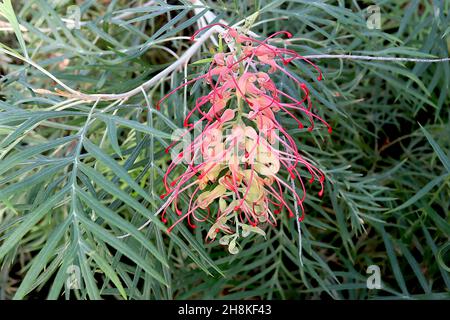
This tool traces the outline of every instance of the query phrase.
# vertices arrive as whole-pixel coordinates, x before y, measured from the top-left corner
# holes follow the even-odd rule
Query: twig
[[[300,265],[303,266],[302,251],[302,235],[300,223],[300,214],[298,209],[298,205],[296,197],[294,195],[294,203],[295,217],[298,233],[298,239],[299,245],[298,249],[299,259]],[[293,179],[290,179],[292,188],[295,190],[295,183]]]
[[[68,92],[69,93],[59,92],[60,95],[83,100],[90,101],[103,100],[101,101],[111,100],[126,99],[141,92],[142,89],[147,89],[157,83],[158,81],[185,64],[195,53],[200,47],[218,28],[213,27],[204,34],[176,61],[168,67],[143,84],[127,92],[116,94],[85,94],[70,87],[39,65],[33,61],[16,55],[8,51],[2,50],[0,47],[0,50],[12,55],[26,62],[45,74]],[[40,94],[45,93],[54,93],[47,90],[36,89],[35,92]]]
[[[0,51],[15,57],[29,64],[46,75],[68,92],[62,92],[58,90],[54,92],[48,90],[40,89],[33,90],[39,94],[55,94],[87,101],[101,101],[125,99],[140,93],[141,91],[153,86],[172,72],[187,64],[190,59],[206,40],[211,37],[213,33],[225,31],[219,26],[214,26],[206,31],[202,36],[198,38],[194,44],[176,61],[162,71],[146,82],[135,88],[127,92],[116,94],[86,94],[72,88],[57,78],[38,64],[31,60],[18,55],[11,51],[0,48]],[[209,24],[218,17],[213,13],[209,10],[204,16]],[[203,3],[199,0],[191,1],[193,5],[203,5]],[[194,7],[194,9],[197,13],[198,8]]]
[[[378,56],[380,57],[375,56],[359,55],[346,55],[320,54],[315,55],[307,55],[303,58],[310,59],[340,59],[359,60],[363,60],[394,61],[417,62],[430,63],[450,61],[450,57],[440,58],[416,58],[396,57]]]

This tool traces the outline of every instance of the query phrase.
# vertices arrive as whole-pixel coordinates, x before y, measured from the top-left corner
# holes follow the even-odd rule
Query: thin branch
[[[301,266],[303,266],[302,251],[302,235],[300,223],[300,214],[298,209],[298,205],[296,197],[294,195],[294,203],[295,217],[298,233],[298,247],[299,261]],[[293,179],[290,179],[293,190],[295,190],[295,183]]]
[[[168,67],[143,84],[127,92],[116,94],[85,94],[70,87],[32,60],[21,57],[9,51],[3,50],[0,47],[0,50],[17,58],[18,58],[31,65],[49,77],[68,92],[68,94],[63,92],[53,92],[48,90],[36,89],[35,92],[41,94],[56,94],[72,98],[76,98],[87,101],[92,101],[103,100],[101,101],[111,100],[126,99],[141,92],[142,89],[148,89],[157,83],[160,79],[164,78],[172,72],[186,64],[189,60],[206,40],[219,28],[213,27],[204,34],[176,61]]]
[[[395,61],[414,62],[433,63],[450,61],[450,57],[438,58],[414,58],[398,57],[378,56],[356,55],[346,55],[342,54],[338,55],[328,54],[319,54],[315,55],[307,55],[303,58],[310,59],[337,59],[360,60],[365,60],[372,61],[370,60],[385,61]]]
[[[140,93],[140,92],[153,86],[172,72],[187,64],[190,59],[197,51],[201,46],[205,42],[216,32],[224,32],[223,28],[219,26],[214,26],[208,30],[200,37],[196,41],[180,58],[162,71],[146,82],[135,88],[127,92],[115,94],[86,94],[76,90],[67,85],[34,61],[28,59],[8,50],[0,48],[0,51],[15,57],[29,64],[46,75],[68,92],[66,93],[59,90],[55,92],[43,89],[35,89],[34,91],[39,94],[55,94],[68,97],[69,98],[75,98],[87,101],[104,101],[111,100],[126,99]],[[218,17],[213,13],[209,10],[204,16],[209,24]],[[193,0],[192,3],[195,6],[204,4],[199,0]],[[196,12],[200,9],[193,7]]]

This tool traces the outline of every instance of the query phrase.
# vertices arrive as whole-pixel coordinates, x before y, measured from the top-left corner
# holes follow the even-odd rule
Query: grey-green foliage
[[[326,171],[328,179],[325,195],[321,199],[312,185],[306,203],[307,217],[301,225],[303,258],[299,258],[299,236],[295,221],[281,215],[279,227],[266,229],[267,237],[250,237],[240,244],[241,252],[233,257],[217,244],[204,243],[205,231],[201,225],[193,232],[181,223],[168,237],[165,227],[154,214],[161,204],[162,178],[170,158],[164,151],[175,128],[182,126],[183,117],[203,88],[200,84],[174,95],[160,112],[152,108],[157,99],[183,81],[184,70],[179,70],[144,92],[126,100],[89,102],[57,95],[35,93],[33,89],[54,90],[55,84],[41,72],[16,58],[27,57],[71,87],[87,93],[118,93],[133,89],[164,69],[192,44],[182,36],[191,36],[207,9],[233,24],[261,9],[253,31],[263,35],[286,29],[295,35],[288,46],[302,54],[353,54],[401,56],[449,56],[449,1],[380,1],[382,30],[367,29],[365,6],[352,1],[256,1],[210,2],[195,16],[190,2],[167,5],[159,1],[141,8],[144,1],[86,1],[80,6],[82,21],[80,29],[69,29],[64,21],[70,1],[14,1],[19,27],[11,10],[2,19],[12,24],[12,32],[2,32],[0,123],[0,298],[23,298],[27,297],[96,299],[107,296],[130,299],[215,298],[235,299],[256,298],[307,299],[328,296],[338,299],[395,298],[447,298],[450,281],[448,273],[449,210],[450,204],[449,179],[449,63],[423,64],[328,60],[315,60],[325,73],[325,81],[316,82],[312,71],[300,62],[289,69],[309,84],[317,112],[334,126],[331,137],[320,127],[312,133],[298,129],[289,118],[280,118],[300,147]],[[382,290],[366,290],[366,268],[373,264],[381,266]],[[73,268],[82,275],[76,289],[66,290]],[[202,71],[202,65],[192,65],[186,70],[189,78]],[[209,58],[208,42],[193,59]],[[282,76],[277,80],[288,93],[296,91]],[[152,222],[142,230],[137,229],[151,218]],[[4,52],[17,54],[12,60]]]

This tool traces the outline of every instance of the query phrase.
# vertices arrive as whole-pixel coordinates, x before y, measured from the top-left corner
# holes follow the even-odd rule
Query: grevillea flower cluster
[[[181,151],[175,153],[163,179],[166,192],[160,197],[166,200],[161,216],[163,223],[171,222],[169,232],[180,223],[185,222],[194,229],[198,223],[208,223],[207,240],[214,241],[220,233],[220,243],[228,246],[229,251],[233,254],[239,252],[237,240],[253,232],[265,235],[262,227],[266,225],[277,226],[277,215],[285,214],[303,221],[305,214],[303,205],[306,195],[305,181],[312,183],[316,180],[320,185],[319,197],[323,194],[325,177],[323,172],[302,155],[296,142],[278,120],[281,115],[286,115],[294,119],[298,126],[312,131],[316,121],[331,131],[331,126],[314,112],[307,85],[287,70],[286,66],[296,60],[301,60],[316,69],[318,82],[322,79],[322,73],[318,67],[292,50],[271,45],[268,40],[279,35],[290,38],[291,34],[285,31],[278,32],[263,40],[255,39],[225,25],[221,25],[226,31],[219,39],[219,49],[210,60],[210,64],[206,73],[182,84],[162,98],[158,103],[157,108],[171,95],[182,87],[200,81],[209,89],[207,94],[198,98],[184,121],[185,132],[166,149],[167,154],[185,136],[200,128],[201,132]],[[273,77],[274,73],[282,73],[296,85],[299,96],[284,92],[277,87]],[[167,212],[170,207],[175,214],[169,219]],[[180,207],[181,197],[188,206]],[[200,31],[204,28],[193,34],[192,41]]]

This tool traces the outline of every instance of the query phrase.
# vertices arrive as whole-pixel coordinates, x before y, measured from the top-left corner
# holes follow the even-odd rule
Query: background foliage
[[[210,11],[231,24],[259,13],[251,30],[263,36],[283,29],[295,34],[288,46],[302,54],[353,54],[426,57],[448,57],[450,49],[450,1],[376,1],[381,8],[382,30],[368,30],[366,23],[368,1],[208,1],[194,10],[192,3],[173,1],[65,1],[47,0],[13,1],[14,12],[5,0],[0,8],[1,75],[0,92],[0,298],[155,299],[314,299],[318,298],[351,299],[449,299],[450,172],[449,145],[450,64],[402,63],[324,59],[316,61],[325,73],[324,82],[309,81],[318,112],[334,126],[331,138],[321,129],[311,133],[298,129],[292,120],[280,119],[298,141],[299,147],[319,164],[329,179],[324,197],[320,199],[312,189],[306,203],[307,217],[302,225],[302,261],[299,257],[299,237],[295,221],[284,216],[277,228],[267,229],[267,241],[260,237],[246,238],[238,255],[232,257],[220,246],[204,243],[205,230],[192,231],[181,224],[169,238],[163,224],[153,216],[161,202],[161,178],[170,159],[164,152],[174,128],[181,127],[184,114],[204,88],[194,86],[172,97],[168,106],[157,112],[153,107],[159,98],[185,79],[203,71],[201,64],[184,66],[147,89],[125,99],[86,102],[78,97],[53,94],[35,89],[53,90],[61,87],[29,62],[34,62],[71,87],[86,93],[120,93],[138,87],[172,63],[193,44],[188,39]],[[366,289],[366,268],[373,264],[380,265],[383,287],[380,291]],[[70,6],[77,3],[81,13],[81,28],[70,28]],[[66,290],[66,282],[74,267],[80,270],[79,290]],[[191,61],[209,57],[213,43],[207,40]],[[310,71],[300,68],[291,70],[304,79],[312,79]],[[152,222],[140,232],[138,228],[150,218]],[[281,76],[278,81],[291,90]],[[129,238],[117,238],[129,232]]]

